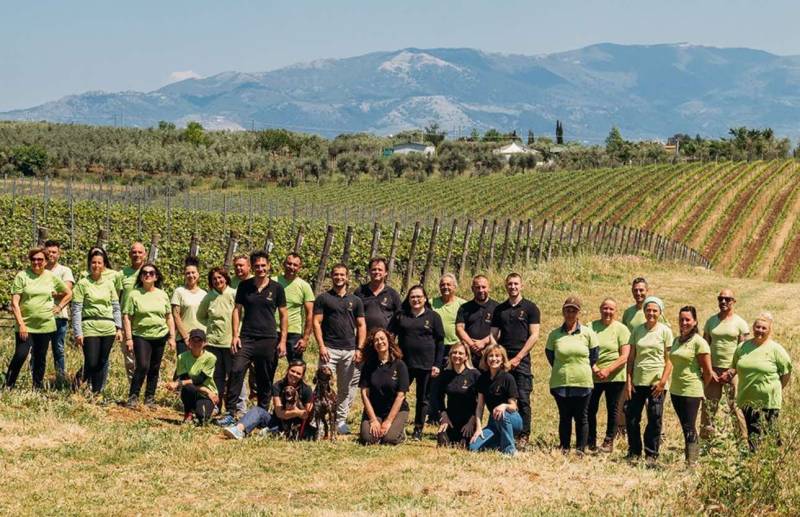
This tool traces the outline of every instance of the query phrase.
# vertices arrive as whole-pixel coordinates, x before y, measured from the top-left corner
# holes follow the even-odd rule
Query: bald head
[[[731,289],[727,288],[723,288],[719,293],[717,298],[719,307],[721,313],[726,314],[732,313],[736,301],[734,293]]]
[[[144,264],[146,257],[146,250],[143,244],[137,241],[132,244],[129,251],[130,264],[133,269],[139,269]]]

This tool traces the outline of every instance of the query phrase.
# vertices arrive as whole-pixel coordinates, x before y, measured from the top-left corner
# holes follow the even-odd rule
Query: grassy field
[[[151,411],[90,404],[82,395],[59,392],[31,393],[27,371],[21,375],[21,390],[0,393],[0,462],[3,466],[3,488],[0,492],[0,512],[10,515],[117,514],[378,514],[445,514],[616,515],[731,514],[774,515],[793,513],[800,500],[800,477],[793,466],[800,462],[800,410],[796,406],[796,384],[790,384],[782,414],[783,448],[764,447],[755,457],[740,456],[726,420],[721,437],[708,445],[697,469],[689,470],[683,465],[683,442],[676,415],[669,404],[665,410],[666,439],[659,469],[627,465],[623,441],[610,456],[565,457],[553,449],[557,443],[557,410],[547,388],[548,369],[543,352],[544,336],[559,323],[560,303],[573,292],[584,298],[583,321],[595,318],[600,300],[610,295],[628,305],[630,279],[643,273],[666,302],[668,316],[674,321],[681,304],[697,304],[702,321],[716,311],[715,295],[724,285],[734,288],[739,300],[738,311],[750,322],[760,310],[771,310],[776,318],[776,337],[797,360],[800,315],[796,309],[800,286],[793,284],[772,284],[757,280],[727,278],[710,271],[629,259],[561,259],[524,273],[527,295],[541,307],[543,337],[534,349],[533,444],[530,451],[512,459],[492,453],[478,454],[436,449],[431,427],[423,441],[392,447],[361,447],[348,437],[335,443],[297,443],[254,437],[241,442],[226,441],[216,427],[181,426],[177,403],[165,390],[158,390],[159,408]],[[109,398],[123,399],[127,388],[118,351],[114,352]],[[11,352],[10,329],[4,329],[0,361],[4,368]],[[79,352],[68,349],[71,371],[80,366]],[[354,428],[361,410],[358,403],[350,415]],[[498,276],[493,285],[493,297],[502,298]],[[171,370],[173,358],[164,363],[163,374]]]

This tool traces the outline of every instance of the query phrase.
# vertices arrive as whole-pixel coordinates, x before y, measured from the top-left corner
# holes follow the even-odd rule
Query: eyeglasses
[[[736,299],[732,297],[718,296],[717,298],[718,302],[722,303],[723,302],[734,302],[735,300]]]
[[[44,258],[34,257],[29,260],[32,262],[45,262],[46,259]]]
[[[155,276],[156,274],[155,270],[143,270],[142,272],[142,276]]]

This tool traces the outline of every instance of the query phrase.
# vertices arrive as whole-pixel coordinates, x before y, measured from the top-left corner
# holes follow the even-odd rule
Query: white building
[[[397,145],[392,148],[393,154],[400,154],[421,153],[427,156],[433,156],[435,153],[435,146],[429,144],[413,143],[405,143]]]
[[[493,151],[494,153],[502,156],[508,161],[512,155],[521,154],[533,154],[538,157],[542,154],[538,151],[530,148],[518,142],[514,141],[507,145]]]

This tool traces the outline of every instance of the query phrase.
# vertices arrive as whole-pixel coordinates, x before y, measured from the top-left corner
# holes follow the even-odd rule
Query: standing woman
[[[409,387],[409,377],[408,370],[403,360],[402,352],[391,334],[381,327],[372,330],[368,336],[365,348],[366,355],[364,367],[359,381],[362,401],[364,407],[360,431],[360,442],[366,445],[381,443],[395,445],[405,440],[404,426],[408,418],[409,408],[405,397]]]
[[[618,411],[626,383],[626,366],[630,349],[630,332],[624,324],[616,320],[617,306],[615,299],[607,298],[600,304],[600,319],[593,321],[591,326],[598,338],[599,348],[599,356],[596,364],[597,370],[593,375],[594,385],[588,406],[588,445],[591,450],[596,449],[597,431],[597,414],[601,397],[605,393],[607,420],[605,437],[600,448],[601,452],[609,453],[613,451],[613,444],[618,430]]]
[[[72,316],[73,332],[76,344],[82,348],[84,357],[82,376],[89,384],[94,394],[99,394],[103,387],[105,371],[113,344],[122,338],[122,321],[117,289],[113,281],[109,281],[105,273],[108,260],[106,253],[101,248],[93,248],[88,255],[88,275],[78,281],[73,292],[72,307]]]
[[[629,449],[627,459],[638,459],[642,453],[641,414],[647,406],[647,425],[644,432],[644,450],[647,461],[654,461],[658,458],[662,425],[664,396],[672,369],[669,353],[674,337],[669,327],[659,321],[663,313],[663,302],[660,298],[649,296],[642,302],[646,322],[634,328],[631,337],[631,350],[627,365],[626,396],[626,424]]]
[[[475,410],[477,406],[477,383],[480,372],[472,366],[470,349],[461,341],[451,346],[448,356],[448,364],[440,376],[439,388],[437,396],[438,406],[441,410],[440,417],[440,422],[437,440],[439,446],[457,445],[466,448],[475,429]]]
[[[515,437],[522,429],[523,423],[517,406],[518,392],[515,380],[509,371],[512,367],[504,347],[495,343],[486,346],[480,365],[482,372],[478,382],[478,397],[475,415],[475,430],[470,441],[469,449],[474,452],[483,449],[496,449],[507,455],[515,455],[517,451]],[[482,427],[482,417],[484,406],[490,411],[487,427]]]
[[[209,271],[208,278],[209,290],[202,300],[197,310],[197,320],[206,328],[207,342],[206,350],[215,356],[216,360],[213,378],[218,391],[220,405],[225,399],[225,388],[231,373],[233,358],[231,351],[232,331],[231,323],[233,310],[235,306],[235,290],[229,286],[230,278],[225,268],[215,267]],[[229,412],[234,412],[236,408],[227,408]]]
[[[123,310],[123,322],[127,348],[133,352],[135,360],[135,368],[131,384],[127,406],[133,408],[137,406],[142,385],[146,377],[145,404],[150,406],[155,404],[155,393],[159,377],[161,362],[166,344],[175,350],[175,328],[168,295],[161,288],[163,278],[157,267],[151,263],[145,263],[139,271],[134,289],[127,294]]]
[[[767,430],[774,432],[780,444],[777,426],[777,420],[782,404],[782,390],[789,384],[792,367],[791,358],[783,347],[772,339],[773,317],[768,313],[761,313],[753,324],[753,338],[741,344],[737,349],[733,358],[733,367],[726,372],[720,382],[728,382],[735,376],[739,377],[737,404],[742,410],[746,421],[748,446],[754,452],[760,436],[764,430],[763,425],[766,420]]]
[[[397,338],[405,362],[407,366],[410,380],[416,382],[416,398],[413,440],[420,440],[427,411],[427,401],[430,379],[439,375],[443,357],[444,330],[440,316],[432,310],[428,302],[428,298],[423,286],[415,285],[409,290],[400,312],[395,315],[390,322],[389,329]]]
[[[698,435],[696,427],[697,418],[704,395],[704,385],[716,379],[711,363],[710,347],[704,338],[700,336],[697,325],[697,316],[695,306],[684,306],[679,313],[679,323],[680,335],[674,339],[670,352],[670,359],[673,366],[670,385],[671,400],[679,419],[685,439],[685,457],[687,464],[694,465],[699,455]]]
[[[588,434],[587,410],[593,386],[592,374],[600,372],[596,365],[599,354],[599,347],[597,337],[592,328],[580,325],[579,318],[581,303],[577,297],[568,297],[562,306],[563,324],[549,334],[545,350],[547,359],[551,366],[550,390],[557,404],[559,415],[559,440],[562,453],[570,450],[572,423],[575,422],[576,450],[583,454],[585,450]]]
[[[175,289],[171,301],[173,316],[178,339],[176,345],[177,356],[186,351],[190,331],[198,328],[205,331],[205,326],[198,321],[197,314],[198,307],[206,294],[205,290],[199,287],[198,261],[196,257],[187,257],[184,262],[184,285]]]
[[[34,388],[42,389],[46,365],[46,356],[48,348],[55,338],[56,326],[55,315],[60,314],[72,298],[72,289],[46,268],[46,256],[44,248],[38,247],[27,252],[31,267],[17,273],[11,288],[12,300],[12,309],[15,321],[15,350],[6,372],[6,387],[14,388],[19,373],[29,354],[32,354],[32,383]],[[60,297],[59,303],[55,303],[54,294]]]

